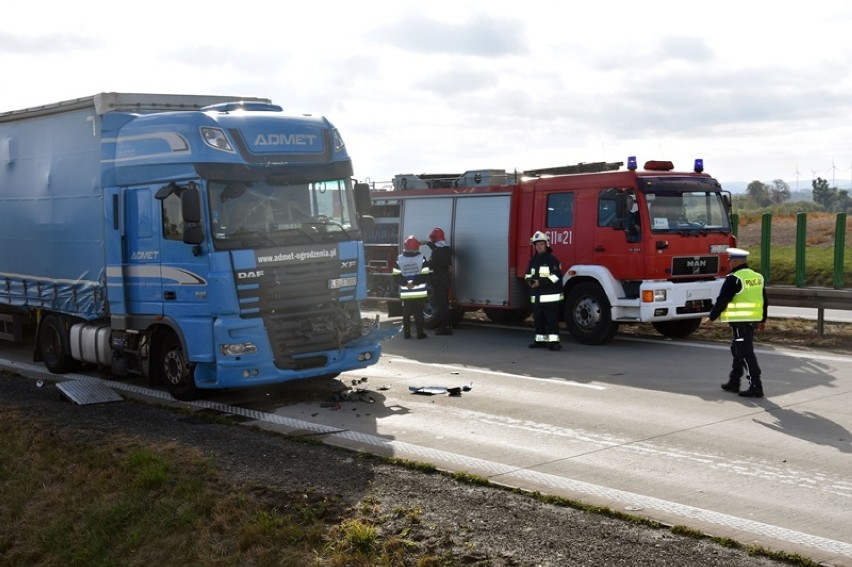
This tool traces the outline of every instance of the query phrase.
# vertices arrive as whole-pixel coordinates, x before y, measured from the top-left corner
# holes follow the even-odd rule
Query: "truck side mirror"
[[[370,195],[370,187],[368,183],[355,183],[354,188],[355,199],[357,211],[361,214],[364,215],[368,214],[372,208],[372,203]]]
[[[361,215],[358,220],[360,229],[362,234],[362,239],[365,240],[369,239],[373,234],[375,230],[376,224],[375,218],[370,215]]]
[[[201,208],[200,195],[198,189],[194,185],[190,185],[180,194],[181,202],[181,211],[182,217],[185,223],[201,223]]]
[[[196,256],[200,254],[200,245],[204,239],[204,234],[201,223],[201,207],[200,192],[195,184],[190,184],[186,189],[181,192],[181,213],[184,223],[183,235],[182,239],[184,243],[195,245],[192,253]]]

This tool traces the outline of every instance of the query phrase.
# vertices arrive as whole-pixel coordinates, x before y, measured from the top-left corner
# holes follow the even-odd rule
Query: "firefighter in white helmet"
[[[528,346],[532,348],[547,348],[555,351],[561,349],[559,330],[559,311],[563,295],[561,264],[552,253],[548,235],[541,231],[536,231],[530,239],[530,243],[535,249],[525,274],[525,280],[530,288],[533,314],[535,326],[535,341]]]

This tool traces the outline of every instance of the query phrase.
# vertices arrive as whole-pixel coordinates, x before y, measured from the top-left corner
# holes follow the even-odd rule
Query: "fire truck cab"
[[[509,322],[526,318],[531,311],[523,275],[533,252],[528,239],[538,229],[549,235],[553,252],[562,264],[564,291],[563,319],[572,338],[583,344],[603,344],[613,337],[621,323],[650,323],[665,336],[685,336],[694,331],[711,308],[729,268],[724,250],[734,245],[730,222],[730,197],[715,179],[703,172],[703,162],[697,159],[693,171],[676,172],[671,162],[647,161],[641,171],[632,156],[624,169],[623,162],[587,163],[510,173],[503,170],[476,170],[457,175],[397,175],[385,191],[374,186],[371,194],[377,225],[373,242],[367,244],[370,297],[393,298],[395,288],[389,275],[402,241],[410,234],[423,240],[433,227],[442,227],[454,252],[452,305],[457,319],[466,311],[481,309],[494,321]],[[428,325],[432,311],[429,306],[426,313]]]

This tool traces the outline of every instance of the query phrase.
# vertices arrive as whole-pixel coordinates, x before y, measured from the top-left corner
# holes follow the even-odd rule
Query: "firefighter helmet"
[[[435,242],[445,241],[445,236],[444,232],[440,227],[436,227],[429,233],[429,237],[430,241]]]
[[[550,241],[549,236],[545,233],[541,231],[536,231],[530,239],[530,244],[533,245],[537,242],[541,241],[545,242],[549,247]]]
[[[419,241],[413,235],[409,235],[404,242],[403,247],[405,251],[419,251],[420,247]]]

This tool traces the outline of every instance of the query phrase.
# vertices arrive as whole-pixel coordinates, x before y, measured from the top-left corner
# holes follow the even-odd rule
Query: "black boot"
[[[741,383],[739,378],[735,379],[731,377],[727,383],[721,385],[721,388],[726,391],[735,393],[739,391]]]
[[[739,392],[739,396],[744,397],[751,397],[760,398],[764,396],[761,379],[753,377],[749,377],[750,384],[749,388],[743,391]]]
[[[536,341],[528,345],[530,349],[531,348],[547,348],[547,343],[543,341]]]
[[[403,332],[404,339],[410,339],[411,337],[410,331],[407,329],[406,328]]]

